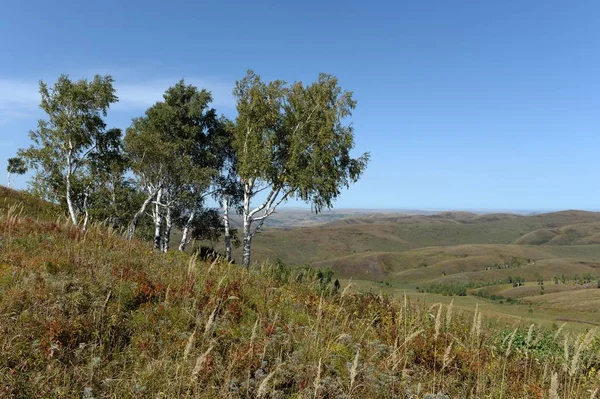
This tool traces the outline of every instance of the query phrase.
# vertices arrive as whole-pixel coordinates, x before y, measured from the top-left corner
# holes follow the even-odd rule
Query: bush
[[[460,284],[455,284],[441,283],[439,284],[433,284],[426,287],[425,290],[428,293],[432,293],[441,294],[447,296],[467,296],[467,286]]]

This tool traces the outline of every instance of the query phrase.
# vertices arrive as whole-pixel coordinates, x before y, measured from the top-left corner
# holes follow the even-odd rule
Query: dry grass
[[[421,397],[432,392],[461,398],[478,397],[545,397],[554,389],[562,397],[589,397],[600,384],[599,338],[593,331],[571,339],[559,331],[521,325],[508,330],[482,315],[439,304],[431,308],[418,301],[366,292],[335,292],[330,284],[325,286],[311,270],[293,271],[269,264],[249,270],[221,262],[208,264],[182,253],[155,254],[145,242],[127,242],[113,232],[94,225],[84,234],[63,221],[42,221],[30,219],[14,211],[0,214],[0,348],[0,398],[48,397],[231,398],[266,397],[335,398]]]

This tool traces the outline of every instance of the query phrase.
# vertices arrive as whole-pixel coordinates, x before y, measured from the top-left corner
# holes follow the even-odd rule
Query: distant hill
[[[520,215],[504,213],[477,214],[469,212],[440,212],[442,213],[422,214],[413,214],[409,215],[401,214],[381,214],[375,213],[366,215],[350,216],[327,223],[325,226],[332,227],[348,225],[367,224],[384,224],[407,223],[436,223],[440,222],[461,223],[480,223],[521,217]]]
[[[317,214],[306,208],[284,208],[279,209],[265,221],[265,227],[276,228],[283,228],[306,227],[325,225],[333,225],[387,223],[394,223],[423,221],[422,216],[431,216],[431,220],[451,220],[457,222],[473,222],[517,217],[526,215],[523,211],[507,212],[498,213],[490,212],[438,211],[405,209],[395,210],[352,209],[336,209],[326,210]],[[232,225],[238,227],[242,226],[240,217],[234,214],[231,218]]]
[[[553,245],[577,245],[600,244],[600,222],[591,222],[589,223],[581,223],[564,226],[552,229],[546,228],[535,230],[515,240],[515,244],[528,245],[542,245],[546,244]]]
[[[600,213],[571,210],[531,215],[521,215],[506,213],[479,214],[470,212],[446,212],[424,215],[380,214],[375,213],[352,215],[317,226],[280,229],[266,229],[255,238],[253,255],[256,260],[280,258],[291,264],[308,264],[319,267],[331,267],[340,277],[420,286],[431,284],[488,284],[505,281],[511,276],[518,275],[531,282],[540,278],[551,280],[557,276],[600,275]]]
[[[579,211],[564,211],[528,216],[505,214],[485,214],[481,215],[464,212],[448,212],[430,215],[390,215],[382,214],[356,215],[316,226],[280,229],[265,229],[254,240],[255,259],[261,259],[279,257],[293,264],[305,264],[365,252],[396,252],[431,246],[446,246],[470,244],[521,244],[525,245],[542,244],[556,236],[555,230],[564,226],[582,225],[579,234],[590,233],[585,237],[590,243],[594,241],[595,223],[600,221],[600,213]],[[565,235],[573,234],[570,229],[565,229]],[[540,233],[527,236],[539,229]]]
[[[548,280],[565,273],[571,275],[577,274],[582,275],[589,273],[595,276],[600,273],[600,263],[561,258],[537,248],[517,245],[478,244],[444,247],[431,247],[400,252],[386,252],[364,253],[320,261],[312,264],[321,267],[329,266],[341,276],[374,280],[384,279],[391,282],[420,285],[430,283],[478,283],[506,279],[510,276],[521,275],[529,281],[535,280],[539,275]]]

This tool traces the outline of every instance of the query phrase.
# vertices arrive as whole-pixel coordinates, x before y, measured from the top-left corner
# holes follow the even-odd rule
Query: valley
[[[472,308],[476,303],[509,320],[519,317],[549,324],[567,322],[577,329],[600,323],[600,290],[597,282],[600,275],[600,213],[570,210],[532,215],[503,213],[479,214],[464,212],[446,212],[435,214],[354,214],[318,225],[290,228],[267,228],[255,238],[253,257],[257,261],[280,259],[290,265],[309,265],[319,268],[331,268],[343,282],[352,282],[357,289],[381,291],[398,295],[405,293],[428,302],[449,302],[454,299],[456,305]]]

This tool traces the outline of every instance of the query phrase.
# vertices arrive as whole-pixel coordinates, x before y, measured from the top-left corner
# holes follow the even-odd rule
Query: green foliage
[[[536,278],[537,282],[538,285],[543,286],[544,283],[544,279],[543,278],[539,273]]]
[[[234,92],[237,102],[237,115],[233,144],[237,157],[237,171],[243,181],[257,180],[312,204],[316,211],[330,207],[340,193],[340,188],[356,181],[366,167],[370,155],[366,154],[352,159],[350,152],[354,145],[353,127],[343,124],[357,104],[350,93],[341,90],[335,76],[320,74],[318,81],[306,87],[300,82],[289,85],[279,79],[265,84],[255,72],[249,71],[245,78],[237,82]]]
[[[27,166],[25,162],[22,158],[17,157],[13,157],[8,159],[7,164],[7,172],[10,174],[17,174],[21,175],[27,172]]]
[[[210,105],[213,96],[205,89],[200,90],[192,85],[188,85],[182,80],[165,92],[163,99],[147,109],[143,117],[135,118],[126,133],[125,148],[131,160],[131,167],[137,177],[138,189],[146,194],[149,199],[157,196],[153,217],[158,226],[157,247],[164,245],[163,250],[168,250],[172,219],[179,227],[192,229],[200,239],[207,229],[200,233],[199,225],[192,226],[196,215],[209,217],[203,203],[208,189],[217,175],[224,161],[223,148],[227,143],[224,138],[228,133],[222,126],[225,122],[217,117],[216,112]],[[166,225],[163,229],[162,216],[166,216]]]
[[[282,284],[293,282],[308,284],[315,287],[317,292],[321,294],[334,294],[339,290],[340,284],[338,280],[333,280],[334,273],[332,269],[328,268],[314,268],[309,266],[291,267],[278,258],[272,264],[268,263],[265,267],[263,264],[263,271],[274,280]]]
[[[216,242],[220,239],[223,233],[223,228],[221,215],[219,214],[218,210],[214,209],[201,208],[195,212],[196,214],[193,220],[189,225],[190,231],[190,238],[198,240]],[[176,225],[181,226],[185,226],[188,221],[189,214],[185,213],[178,213],[176,216]],[[239,239],[237,239],[237,231],[233,229],[233,240],[237,247],[239,245]]]
[[[462,284],[446,283],[438,283],[436,284],[432,284],[427,286],[424,290],[428,293],[433,293],[440,294],[448,296],[467,296],[467,289],[466,285]]]
[[[522,327],[515,330],[503,329],[497,336],[496,344],[500,350],[506,352],[508,348],[509,340],[512,335],[511,351],[525,355],[533,356],[542,361],[548,361],[555,360],[558,356],[562,355],[563,349],[562,343],[555,338],[556,330],[536,328],[533,326],[528,327]]]
[[[215,109],[208,108],[213,96],[205,89],[199,90],[194,85],[188,85],[182,80],[165,92],[163,100],[148,108],[143,117],[135,118],[127,131],[125,139],[125,146],[132,159],[132,168],[140,177],[150,182],[161,181],[166,186],[178,188],[182,185],[194,183],[207,185],[210,171],[205,168],[215,161],[209,142],[218,122]]]
[[[512,303],[517,302],[512,298],[508,297],[508,298],[502,295],[492,294],[488,291],[488,290],[484,289],[483,290],[479,290],[472,293],[472,295],[487,299],[489,299],[495,301],[505,301],[508,303]]]
[[[69,211],[73,223],[77,224],[81,213],[86,212],[83,200],[76,204],[76,197],[85,198],[86,182],[91,179],[91,158],[102,159],[102,153],[106,148],[105,144],[113,138],[115,131],[105,131],[106,126],[103,120],[111,104],[117,101],[112,77],[96,75],[92,81],[85,80],[71,81],[67,75],[61,75],[51,89],[45,82],[40,82],[41,107],[48,118],[39,121],[37,130],[32,130],[29,134],[33,144],[27,149],[20,150],[19,154],[35,171],[35,175],[31,183],[33,192],[45,199],[63,204]]]
[[[285,284],[289,282],[291,275],[292,277],[292,272],[291,268],[287,265],[280,259],[278,257],[273,264],[269,266],[267,270],[267,274],[274,280],[281,284]]]
[[[356,104],[351,93],[342,90],[334,76],[321,74],[316,82],[306,86],[299,82],[290,85],[280,80],[265,82],[251,70],[237,83],[233,93],[236,99],[238,112],[233,129],[232,147],[235,159],[235,170],[244,194],[243,217],[244,229],[243,233],[244,249],[242,264],[250,266],[251,241],[264,222],[282,202],[292,197],[310,203],[315,213],[332,206],[334,201],[341,193],[341,189],[357,181],[368,163],[369,153],[353,158],[350,153],[354,145],[353,127],[346,123]],[[250,201],[262,190],[268,190],[265,201],[255,209],[250,209]],[[252,228],[253,221],[258,223]]]
[[[519,276],[518,276],[509,279],[512,281],[513,287],[517,287],[525,285],[525,281],[523,277]]]

